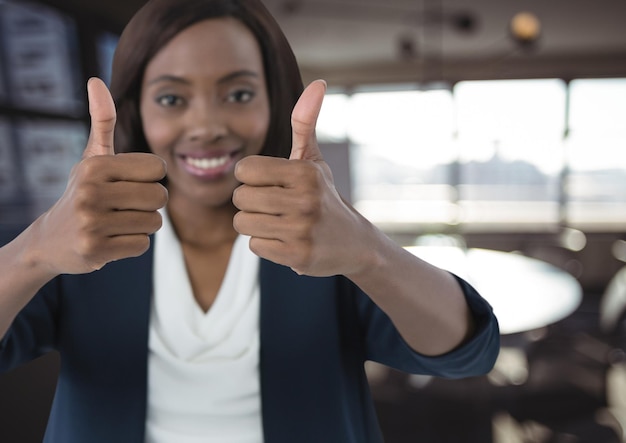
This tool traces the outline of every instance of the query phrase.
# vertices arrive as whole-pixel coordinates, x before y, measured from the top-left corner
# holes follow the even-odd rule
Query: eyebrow
[[[260,76],[257,72],[249,70],[240,70],[228,74],[218,80],[218,84],[226,83],[239,77],[253,77],[257,78]],[[173,75],[166,74],[155,78],[149,81],[148,85],[161,82],[171,82],[178,83],[187,85],[187,84],[191,83],[184,78]]]

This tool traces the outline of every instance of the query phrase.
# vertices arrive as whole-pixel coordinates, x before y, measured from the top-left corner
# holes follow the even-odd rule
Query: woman
[[[363,365],[368,358],[409,372],[455,377],[482,374],[491,369],[498,352],[498,326],[489,306],[465,281],[419,260],[392,242],[340,198],[315,140],[315,123],[325,91],[325,82],[315,81],[303,92],[296,61],[281,31],[260,2],[249,0],[150,0],[131,20],[121,37],[114,60],[111,96],[102,82],[93,78],[88,85],[92,130],[82,161],[73,170],[65,193],[56,204],[0,252],[0,261],[7,272],[0,285],[0,332],[4,334],[0,357],[3,368],[9,368],[51,349],[59,349],[63,366],[46,436],[48,442],[203,442],[381,442]]]

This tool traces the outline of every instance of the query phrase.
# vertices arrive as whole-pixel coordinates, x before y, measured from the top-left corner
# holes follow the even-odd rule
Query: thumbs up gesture
[[[308,85],[292,111],[292,149],[289,159],[260,156],[250,156],[243,159],[236,165],[235,176],[243,184],[233,193],[233,202],[240,211],[234,217],[234,227],[239,233],[251,236],[250,247],[254,253],[271,261],[288,266],[300,274],[315,276],[325,276],[355,272],[358,265],[354,260],[355,246],[363,236],[370,225],[340,197],[335,188],[331,170],[324,160],[316,140],[315,132],[316,124],[326,89],[326,83],[320,79]]]
[[[159,182],[165,175],[165,163],[153,154],[141,153],[114,154],[114,135],[116,112],[113,100],[106,86],[100,79],[92,78],[88,83],[89,110],[91,118],[91,131],[82,159],[72,170],[65,192],[58,201],[31,226],[30,232],[35,234],[41,258],[46,261],[51,274],[72,273],[85,273],[99,269],[108,262],[142,254],[149,246],[149,235],[160,228],[162,220],[157,210],[167,203],[167,191]]]

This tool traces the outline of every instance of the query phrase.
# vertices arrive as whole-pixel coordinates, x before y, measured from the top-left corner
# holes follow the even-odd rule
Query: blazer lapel
[[[335,284],[334,278],[316,278],[300,276],[288,268],[262,259],[260,271],[261,299],[261,319],[260,323],[261,349],[260,369],[261,379],[262,408],[265,442],[318,441],[330,441],[323,438],[336,431],[325,428],[326,424],[335,427],[342,418],[341,405],[334,398],[340,391],[340,353]]]
[[[98,441],[143,441],[146,415],[148,338],[152,284],[152,248],[140,257],[110,263],[101,270],[94,273],[80,276],[72,276],[63,282],[67,289],[64,302],[65,321],[60,342],[63,368],[68,379],[76,381],[87,377],[80,393],[86,397],[79,415],[84,415],[84,425],[91,424],[90,435],[98,435]],[[90,422],[89,417],[97,416],[98,420]]]

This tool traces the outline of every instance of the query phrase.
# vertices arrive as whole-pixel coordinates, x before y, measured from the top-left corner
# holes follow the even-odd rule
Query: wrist
[[[34,281],[46,282],[59,274],[54,267],[52,263],[53,254],[46,253],[42,245],[45,245],[46,238],[42,228],[46,214],[43,214],[13,240],[9,246],[15,250],[15,262],[19,269],[23,269],[31,275]]]
[[[389,245],[389,240],[381,233],[375,230],[373,236],[368,237],[368,240],[360,242],[362,246],[354,255],[355,258],[352,269],[344,275],[355,283],[364,281],[368,279],[374,278],[382,272],[385,272],[385,267],[387,262],[387,258],[389,254],[389,248],[395,245]]]

